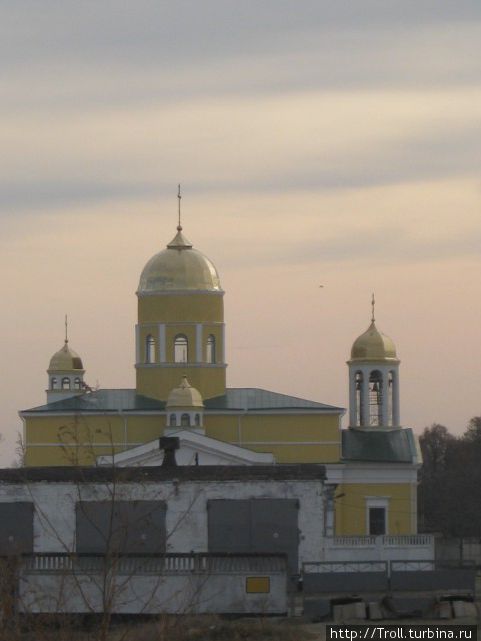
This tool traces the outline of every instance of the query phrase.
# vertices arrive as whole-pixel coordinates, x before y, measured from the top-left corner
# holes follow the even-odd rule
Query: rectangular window
[[[382,535],[386,534],[386,509],[383,507],[369,507],[369,535]]]

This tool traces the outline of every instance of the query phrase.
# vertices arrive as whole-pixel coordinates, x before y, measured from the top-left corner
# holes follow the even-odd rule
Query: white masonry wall
[[[179,480],[118,483],[114,486],[106,483],[41,482],[31,482],[27,484],[0,484],[0,502],[32,501],[35,507],[34,520],[34,552],[40,553],[53,552],[65,553],[75,551],[75,506],[78,501],[99,500],[110,501],[115,493],[116,500],[154,500],[165,501],[166,507],[167,553],[208,552],[207,501],[214,499],[297,499],[299,503],[298,521],[299,533],[299,567],[305,562],[321,561],[323,522],[323,486],[321,480],[242,480],[198,481]]]

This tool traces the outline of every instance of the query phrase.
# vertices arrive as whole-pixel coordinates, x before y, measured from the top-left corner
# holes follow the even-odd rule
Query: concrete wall
[[[274,563],[264,563],[261,573],[262,580],[267,581],[268,593],[249,593],[249,578],[258,578],[259,574],[255,559],[245,558],[226,571],[230,559],[226,559],[226,568],[219,567],[219,562],[206,571],[192,571],[155,569],[150,571],[145,567],[139,571],[132,570],[126,571],[121,565],[110,572],[52,569],[48,572],[29,569],[22,571],[19,586],[19,610],[23,612],[38,613],[66,612],[71,613],[96,613],[104,611],[108,607],[113,614],[141,613],[145,614],[166,613],[192,613],[283,614],[287,611],[287,581],[285,561],[273,558]]]

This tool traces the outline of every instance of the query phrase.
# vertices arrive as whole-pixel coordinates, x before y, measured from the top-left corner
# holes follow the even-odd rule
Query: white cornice
[[[215,296],[223,296],[225,292],[222,290],[166,290],[168,291],[162,290],[164,291],[135,292],[139,299],[140,298],[156,296],[171,296],[169,295],[180,296],[202,295]]]

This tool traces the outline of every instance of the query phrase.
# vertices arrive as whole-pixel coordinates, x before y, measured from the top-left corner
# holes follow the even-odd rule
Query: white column
[[[392,390],[392,398],[393,414],[392,421],[393,427],[400,427],[400,403],[399,384],[399,380],[398,369],[397,368],[394,370],[392,370],[393,375]]]
[[[381,425],[386,428],[389,425],[388,416],[389,385],[389,374],[386,369],[381,370],[382,378],[382,395],[381,418]]]
[[[351,366],[349,370],[349,423],[352,427],[356,426],[357,419],[357,415],[356,380],[356,370]]]
[[[202,324],[197,322],[196,327],[196,362],[199,363],[203,362],[203,348],[202,333],[203,335],[202,328]]]
[[[159,362],[163,363],[166,362],[166,333],[165,324],[158,324],[158,332],[159,354]]]
[[[220,360],[217,356],[219,362],[223,364],[227,363],[226,362],[225,347],[225,323],[222,323],[221,330],[221,347],[222,351]]]
[[[136,362],[138,365],[141,361],[140,344],[140,328],[138,324],[135,327],[135,354]]]
[[[361,389],[362,401],[361,405],[362,409],[362,417],[361,424],[366,427],[370,427],[370,418],[369,395],[369,370],[363,368],[362,373],[363,377]]]

